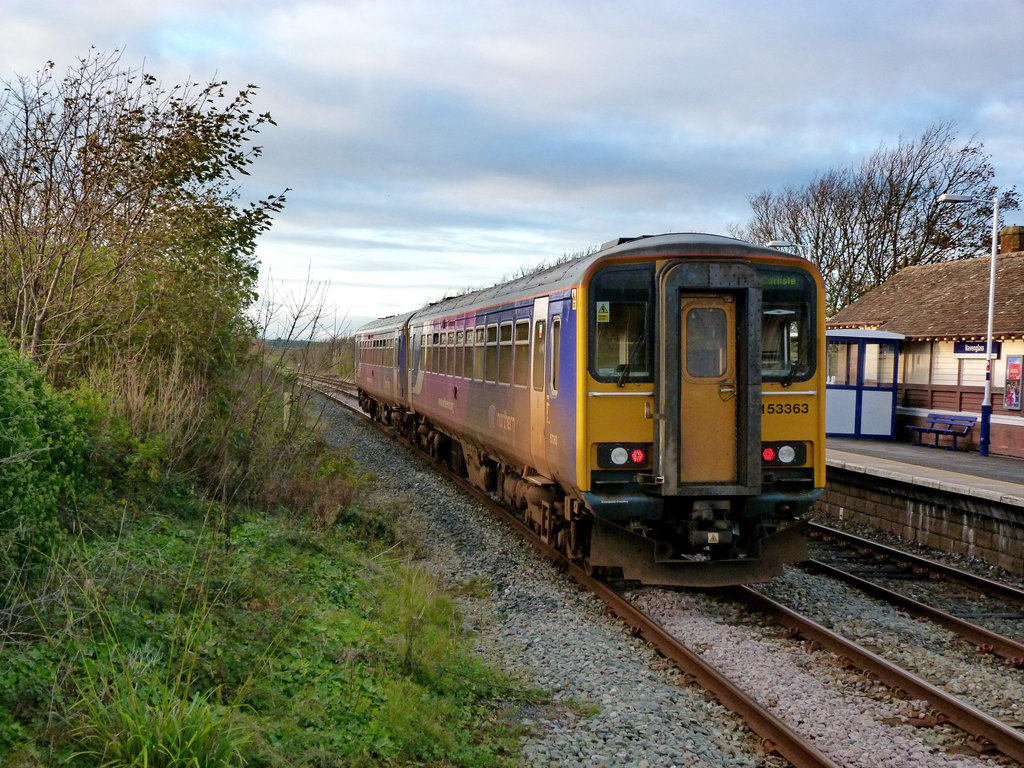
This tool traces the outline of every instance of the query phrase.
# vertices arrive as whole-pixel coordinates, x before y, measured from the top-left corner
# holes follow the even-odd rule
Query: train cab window
[[[651,381],[653,353],[653,265],[609,266],[596,274],[591,283],[590,316],[589,320],[591,341],[590,362],[591,374],[600,381],[614,381],[621,385],[629,381]]]
[[[816,368],[815,352],[817,344],[814,321],[816,290],[814,282],[804,271],[787,267],[763,266],[757,268],[761,276],[762,290],[762,332],[761,347],[762,379],[768,381],[780,381],[786,384],[811,378]]]
[[[559,383],[559,370],[560,332],[561,324],[560,317],[554,317],[552,323],[550,337],[551,359],[551,370],[550,389],[552,394],[557,394]]]
[[[530,359],[529,354],[530,332],[530,320],[521,320],[516,322],[514,336],[514,364],[513,383],[520,387],[526,387],[528,383]]]
[[[533,372],[532,381],[534,390],[541,391],[544,387],[546,340],[546,320],[542,319],[537,319],[534,325],[533,354],[532,353],[533,364]]]
[[[486,351],[485,380],[489,382],[496,382],[498,370],[498,329],[497,325],[489,325],[487,328]]]

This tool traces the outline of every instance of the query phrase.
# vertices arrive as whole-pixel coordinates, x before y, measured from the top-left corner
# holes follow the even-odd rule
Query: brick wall
[[[1024,509],[860,474],[829,467],[826,491],[817,507],[826,514],[865,524],[946,552],[981,558],[1012,573],[1024,576]]]

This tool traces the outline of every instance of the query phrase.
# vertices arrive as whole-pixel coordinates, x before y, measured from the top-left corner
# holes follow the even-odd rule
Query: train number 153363
[[[809,405],[806,403],[762,403],[762,414],[804,414],[809,413]]]

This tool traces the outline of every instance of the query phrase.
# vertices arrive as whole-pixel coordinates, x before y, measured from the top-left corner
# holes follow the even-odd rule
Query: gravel
[[[760,751],[760,741],[737,718],[693,686],[683,685],[680,674],[607,612],[597,599],[582,591],[453,485],[342,408],[329,404],[325,414],[329,441],[351,448],[362,468],[376,473],[379,490],[400,498],[409,515],[401,522],[407,535],[415,539],[425,563],[459,594],[465,623],[483,656],[550,694],[550,703],[505,713],[529,729],[521,744],[520,766],[693,766],[777,768],[788,763]],[[812,736],[817,747],[843,766],[958,768],[1012,765],[1004,759],[945,754],[948,745],[964,740],[952,727],[918,728],[911,725],[926,709],[922,703],[896,698],[882,686],[841,666],[835,657],[784,637],[779,629],[763,626],[734,606],[699,593],[644,588],[630,594],[650,614],[794,727]],[[769,588],[803,595],[827,610],[837,595],[804,582],[793,570]],[[853,620],[876,607],[858,602],[842,613]],[[1011,688],[1002,705],[1010,712],[1017,689]],[[963,685],[975,682],[967,664]],[[979,692],[991,685],[978,683]]]

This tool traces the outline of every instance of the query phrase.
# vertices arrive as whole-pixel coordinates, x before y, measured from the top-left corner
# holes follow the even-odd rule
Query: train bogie
[[[802,554],[801,516],[820,494],[824,479],[822,283],[813,266],[795,257],[730,239],[703,235],[666,235],[611,244],[602,251],[504,285],[443,302],[390,321],[379,321],[359,331],[358,381],[365,408],[383,420],[394,422],[433,454],[465,472],[478,485],[503,497],[540,533],[569,556],[650,583],[713,585],[765,579]]]

